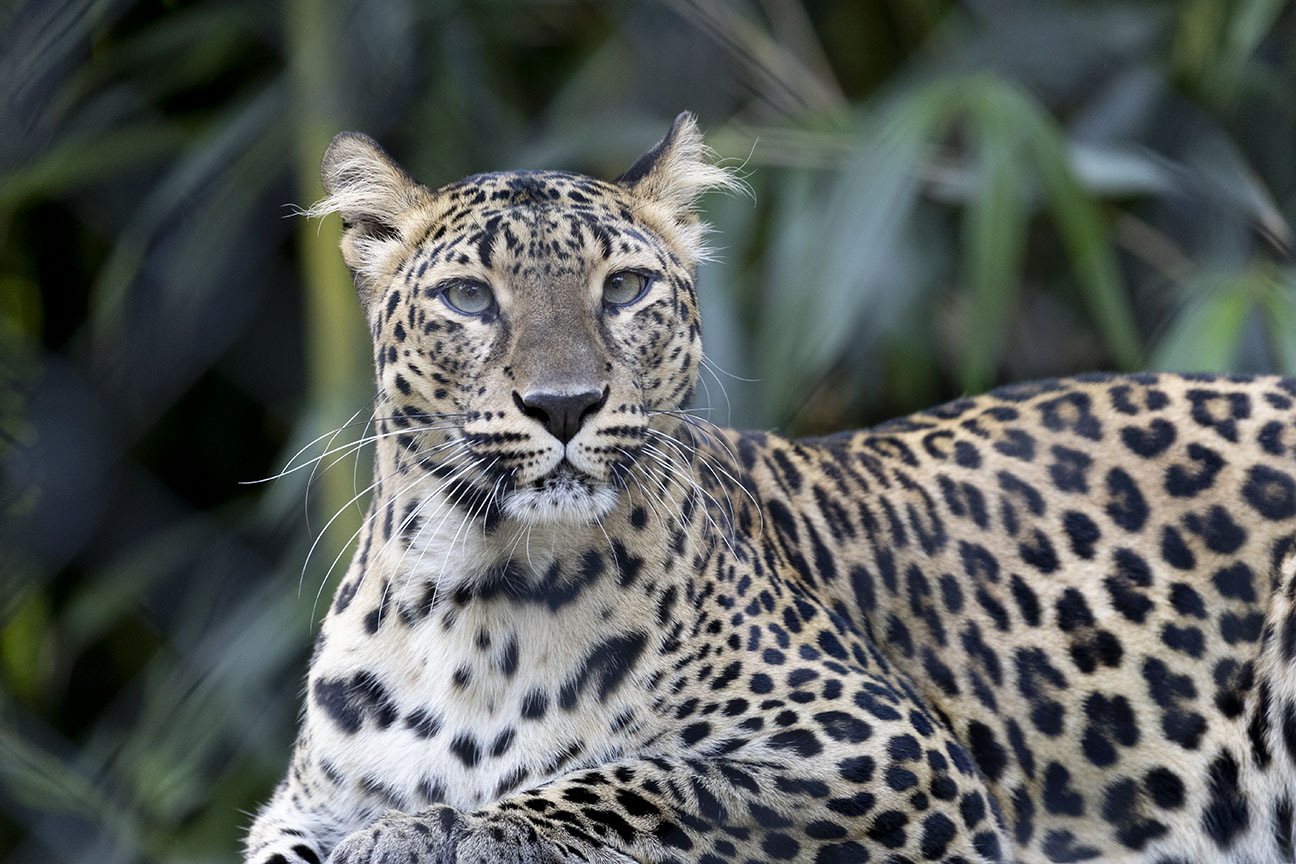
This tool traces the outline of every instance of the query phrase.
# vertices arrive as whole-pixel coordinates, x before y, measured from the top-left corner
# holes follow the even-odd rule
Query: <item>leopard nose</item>
[[[589,390],[571,394],[541,392],[528,394],[524,397],[515,392],[512,397],[522,413],[542,423],[549,432],[565,445],[575,436],[586,419],[597,411],[605,404],[609,392],[606,386],[603,390]]]

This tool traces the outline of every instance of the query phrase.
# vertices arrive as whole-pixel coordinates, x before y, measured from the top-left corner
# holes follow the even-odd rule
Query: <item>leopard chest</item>
[[[416,623],[391,621],[361,636],[347,619],[331,619],[324,644],[312,665],[306,722],[321,771],[332,782],[346,784],[373,808],[415,810],[440,801],[468,811],[580,767],[618,758],[630,742],[653,735],[640,662],[650,651],[647,634],[601,616],[558,616],[548,609],[503,606],[457,609]]]

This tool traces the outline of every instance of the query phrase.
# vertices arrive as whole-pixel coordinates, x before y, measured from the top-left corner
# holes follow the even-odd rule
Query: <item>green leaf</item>
[[[783,208],[786,222],[775,231],[769,284],[782,287],[770,292],[768,314],[762,318],[763,344],[770,346],[761,375],[774,387],[774,405],[799,406],[807,388],[829,369],[849,342],[882,333],[916,297],[889,289],[887,275],[893,272],[899,241],[920,198],[923,165],[932,145],[954,121],[956,108],[948,82],[938,82],[905,93],[880,107],[857,141],[844,172],[836,180],[825,205],[820,203],[822,190],[806,189],[801,199]]]
[[[1063,137],[1053,122],[1034,101],[1023,94],[1012,100],[1022,132],[1024,145],[1054,222],[1070,258],[1078,283],[1106,345],[1119,367],[1126,369],[1142,368],[1142,352],[1136,325],[1099,204],[1086,193],[1073,172]]]
[[[1262,300],[1261,308],[1265,324],[1272,342],[1272,349],[1279,369],[1286,375],[1296,375],[1296,273],[1289,269],[1284,269],[1276,274]]]
[[[976,87],[967,94],[970,119],[968,133],[977,166],[978,188],[964,210],[962,223],[963,271],[970,293],[970,308],[963,358],[962,383],[966,392],[979,392],[993,383],[996,364],[1016,306],[1028,221],[1024,184],[1018,156],[1020,150],[1012,115],[1014,100],[994,85]]]
[[[1243,327],[1264,287],[1253,273],[1201,276],[1184,286],[1190,297],[1181,311],[1172,321],[1153,352],[1151,367],[1167,371],[1230,371],[1235,363]]]

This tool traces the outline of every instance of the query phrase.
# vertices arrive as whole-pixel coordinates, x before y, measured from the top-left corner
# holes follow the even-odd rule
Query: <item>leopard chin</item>
[[[618,493],[611,485],[594,480],[564,462],[551,473],[533,485],[514,490],[505,496],[501,504],[506,517],[528,524],[568,524],[589,525],[606,516],[615,508]]]

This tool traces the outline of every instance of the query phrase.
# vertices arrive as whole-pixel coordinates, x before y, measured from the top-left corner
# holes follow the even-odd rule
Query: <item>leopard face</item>
[[[615,184],[565,172],[506,172],[478,175],[433,191],[413,182],[369,138],[341,135],[324,158],[329,208],[343,211],[343,254],[354,272],[374,339],[382,433],[399,436],[404,472],[424,470],[486,525],[503,517],[526,523],[591,523],[613,511],[653,428],[670,429],[694,390],[700,347],[695,277],[702,230],[689,205],[699,189],[728,180],[722,171],[697,160],[702,144],[691,119],[682,117],[663,140]]]

